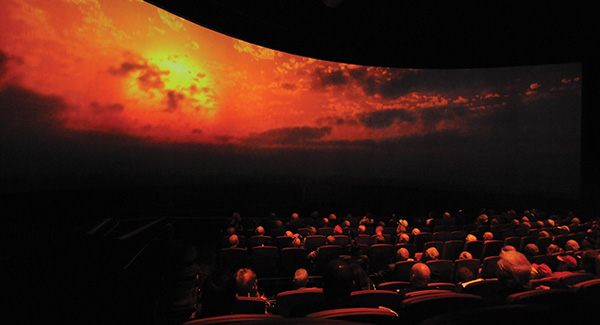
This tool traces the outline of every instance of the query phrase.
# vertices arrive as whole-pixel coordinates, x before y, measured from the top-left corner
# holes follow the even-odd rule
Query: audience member
[[[493,233],[491,232],[485,232],[483,235],[483,240],[486,241],[493,240],[494,238]]]
[[[473,258],[471,253],[467,251],[462,251],[464,252],[461,252],[458,258],[459,259],[471,259]]]
[[[505,297],[511,294],[525,291],[531,289],[531,283],[530,283],[532,271],[532,266],[525,256],[525,255],[517,251],[505,251],[497,263],[497,275],[500,286],[499,294]]]
[[[578,242],[572,238],[565,243],[564,251],[567,252],[573,252],[578,251],[580,250],[580,246]]]
[[[561,253],[562,251],[562,249],[558,246],[555,244],[551,244],[547,247],[546,251],[547,255],[552,255],[556,253]]]
[[[558,263],[556,267],[556,271],[552,273],[552,277],[559,278],[573,274],[578,269],[578,265],[577,261],[573,256],[569,255],[558,255],[556,256]]]
[[[406,293],[416,291],[425,290],[429,289],[428,284],[431,279],[431,272],[428,266],[424,263],[419,262],[414,264],[411,268],[410,273],[410,286],[400,291],[400,295],[403,300]]]
[[[234,234],[233,233],[230,237],[229,235],[228,244],[229,242],[229,247],[238,247],[239,243],[239,239],[238,235]]]
[[[536,257],[539,253],[539,249],[537,245],[533,243],[528,243],[523,249],[522,253],[526,256],[529,262],[531,263],[534,261],[535,255]]]
[[[237,271],[235,276],[236,286],[236,292],[238,296],[255,297],[262,297],[258,290],[257,281],[257,277],[255,273],[251,269],[247,268],[242,268]]]
[[[435,260],[439,259],[440,254],[436,247],[429,247],[422,255],[420,261],[420,262],[425,263],[428,261]]]
[[[306,288],[308,283],[308,279],[309,279],[307,270],[303,268],[298,268],[295,272],[293,280],[293,289],[304,289]]]

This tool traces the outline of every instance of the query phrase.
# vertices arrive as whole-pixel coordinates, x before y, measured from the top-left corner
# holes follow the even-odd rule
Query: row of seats
[[[245,267],[249,267],[253,269],[259,278],[270,277],[290,277],[299,268],[311,269],[306,255],[317,248],[319,253],[314,262],[318,273],[318,265],[325,265],[328,261],[340,257],[349,256],[352,248],[350,244],[344,246],[323,244],[309,249],[302,247],[285,247],[281,249],[274,246],[257,246],[250,249],[237,247],[221,248],[219,258],[219,264],[228,268],[233,271]],[[502,248],[508,242],[498,240],[465,242],[457,240],[451,240],[446,242],[432,241],[424,244],[423,251],[433,246],[441,253],[437,263],[441,265],[453,263],[458,260],[461,251],[468,251],[474,257],[471,262],[460,262],[465,263],[485,269],[487,265],[497,260]],[[373,274],[387,267],[391,264],[397,262],[395,253],[398,249],[403,247],[408,250],[411,258],[418,260],[417,245],[408,243],[394,245],[388,244],[360,245],[360,254],[367,257],[368,274]],[[556,263],[556,254],[552,255],[541,254],[534,257],[535,264],[546,264],[552,268]],[[396,278],[401,279],[402,272],[396,271]],[[409,263],[395,263],[398,270],[398,265],[411,264]]]
[[[571,286],[544,290],[532,290],[508,295],[499,302],[489,303],[486,298],[496,293],[498,287],[491,286],[497,283],[497,279],[485,280],[489,291],[477,290],[458,292],[440,289],[433,289],[410,292],[403,296],[394,291],[382,289],[354,291],[346,302],[347,307],[308,313],[304,306],[317,304],[326,300],[321,288],[300,289],[282,292],[277,295],[274,301],[269,302],[259,298],[249,298],[239,297],[236,306],[237,315],[230,315],[189,321],[184,325],[215,324],[223,324],[238,321],[253,321],[275,319],[284,320],[291,317],[302,317],[320,319],[331,319],[378,324],[400,323],[405,324],[437,324],[476,318],[487,323],[497,323],[501,320],[523,321],[522,315],[534,314],[538,320],[545,319],[550,313],[555,321],[561,316],[560,309],[568,312],[570,319],[574,320],[580,317],[593,315],[595,310],[590,308],[600,293],[600,279],[596,278],[578,282]],[[517,312],[512,314],[504,312]]]

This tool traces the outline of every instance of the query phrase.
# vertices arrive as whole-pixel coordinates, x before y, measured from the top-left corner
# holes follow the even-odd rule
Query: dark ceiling
[[[592,2],[574,1],[484,1],[480,1],[378,0],[213,0],[196,1],[174,0],[147,0],[147,2],[197,24],[235,38],[276,50],[324,60],[357,64],[406,68],[468,68],[578,62],[587,60],[593,41]]]

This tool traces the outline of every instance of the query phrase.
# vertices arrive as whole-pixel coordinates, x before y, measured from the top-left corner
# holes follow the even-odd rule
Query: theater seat
[[[398,314],[391,310],[383,308],[342,308],[340,309],[334,309],[313,313],[306,315],[307,318],[317,319],[323,319],[338,320],[356,323],[381,324],[391,324],[398,323]]]
[[[385,307],[393,310],[399,312],[401,300],[399,296],[395,291],[377,289],[379,290],[364,290],[356,291],[352,292],[350,297],[348,301],[348,306],[355,307],[367,307],[374,308]]]
[[[570,308],[569,303],[577,301],[577,294],[576,290],[570,289],[548,289],[546,290],[529,290],[529,291],[512,294],[507,297],[505,303],[508,304],[526,304],[537,305],[554,306],[562,308]]]
[[[270,314],[238,314],[234,315],[227,315],[207,318],[192,320],[184,323],[183,325],[196,325],[219,324],[249,323],[258,323],[264,321],[268,321],[280,319],[282,318],[282,316]]]
[[[278,293],[275,298],[275,306],[274,313],[286,317],[301,317],[305,315],[303,311],[305,306],[311,306],[325,301],[325,297],[321,288],[309,288],[307,289],[291,290]]]
[[[265,314],[266,310],[266,302],[264,299],[257,297],[245,297],[241,296],[243,297],[238,297],[234,305],[233,310],[233,314]]]
[[[470,309],[480,307],[483,302],[483,298],[476,295],[448,292],[444,293],[439,293],[417,296],[404,299],[402,303],[401,313],[399,315],[404,324],[417,324],[424,319],[451,312]]]

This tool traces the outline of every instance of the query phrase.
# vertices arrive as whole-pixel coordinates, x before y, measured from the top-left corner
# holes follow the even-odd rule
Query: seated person
[[[308,274],[307,270],[303,268],[298,268],[295,272],[293,280],[293,288],[294,290],[301,289],[305,289],[307,288],[308,280]]]
[[[431,279],[431,272],[428,266],[424,263],[419,262],[413,265],[410,271],[410,287],[403,289],[399,294],[403,300],[407,293],[416,291],[425,290],[429,290],[428,284]]]
[[[257,277],[255,273],[251,269],[247,268],[242,268],[237,271],[235,276],[236,284],[236,292],[237,296],[253,297],[257,297],[266,298],[262,295],[259,292],[257,284]]]

